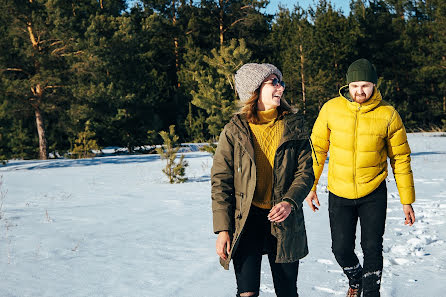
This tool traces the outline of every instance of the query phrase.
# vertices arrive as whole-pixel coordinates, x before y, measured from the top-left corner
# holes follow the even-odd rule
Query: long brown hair
[[[245,102],[239,102],[240,108],[236,113],[244,116],[248,122],[255,124],[259,123],[259,119],[257,111],[257,103],[259,98],[260,92],[260,88],[258,88],[249,99]],[[293,108],[289,104],[282,96],[280,100],[280,106],[276,108],[280,117],[286,114],[295,112]]]

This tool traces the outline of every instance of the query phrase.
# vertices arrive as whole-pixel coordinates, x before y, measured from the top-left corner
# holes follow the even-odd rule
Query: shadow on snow
[[[70,167],[79,167],[94,166],[110,164],[119,164],[146,163],[160,160],[160,155],[137,155],[115,156],[100,157],[85,159],[64,159],[42,160],[25,160],[11,161],[0,168],[0,172],[14,171],[19,170],[25,170],[48,169]],[[203,157],[207,155],[206,153],[185,153],[185,160]]]

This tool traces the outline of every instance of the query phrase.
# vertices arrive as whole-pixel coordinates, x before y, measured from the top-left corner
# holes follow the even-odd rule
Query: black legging
[[[299,261],[291,263],[275,263],[277,241],[275,237],[271,235],[271,223],[268,221],[267,216],[269,211],[252,206],[241,237],[240,242],[233,258],[234,267],[237,283],[237,288],[238,294],[246,292],[255,292],[258,297],[260,286],[260,275],[262,255],[267,253],[271,269],[275,291],[278,297],[298,297],[297,290],[297,281]]]
[[[376,297],[380,296],[380,287],[383,264],[382,246],[385,227],[387,200],[387,191],[385,181],[374,191],[368,195],[358,199],[348,199],[337,196],[330,192],[329,195],[329,213],[332,242],[332,250],[338,263],[343,269],[349,280],[350,287],[355,288],[363,285],[363,297]],[[358,219],[360,220],[361,232],[361,245],[364,256],[363,269],[354,251],[356,227]]]

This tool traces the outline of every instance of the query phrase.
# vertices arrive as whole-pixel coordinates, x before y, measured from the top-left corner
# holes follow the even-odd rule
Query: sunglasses
[[[270,83],[275,87],[279,86],[279,85],[283,87],[284,89],[285,87],[286,86],[284,81],[281,81],[277,78],[275,78],[270,81],[264,82],[266,83]]]

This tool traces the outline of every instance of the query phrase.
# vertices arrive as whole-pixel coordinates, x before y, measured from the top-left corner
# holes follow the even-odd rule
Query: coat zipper
[[[275,153],[274,158],[273,165],[272,184],[272,189],[271,198],[273,203],[272,207],[273,206],[276,204],[276,201],[274,193],[275,183],[276,177],[276,173],[277,163],[276,165],[277,158],[277,154],[279,150],[284,144],[293,139],[293,137],[286,137],[282,139],[281,139]],[[284,129],[287,129],[286,124],[284,121]]]
[[[318,160],[317,159],[316,152],[312,143],[311,137],[308,137],[309,141],[313,154],[314,154],[317,165],[319,166]]]
[[[353,168],[353,176],[354,192],[356,198],[357,196],[357,192],[356,173],[356,164],[357,146],[357,139],[358,121],[358,112],[360,111],[360,107],[359,105],[355,113],[355,126],[354,143]]]
[[[272,179],[271,196],[271,200],[273,203],[272,207],[276,204],[275,201],[274,193],[275,177],[276,164],[276,160],[277,150],[276,151],[274,157],[272,172]]]
[[[272,173],[272,187],[271,192],[272,190],[271,196],[271,200],[273,203],[272,207],[276,205],[276,199],[274,194],[275,182],[276,178],[276,174],[277,162],[276,164],[277,158],[277,154],[279,150],[285,143],[289,141],[288,137],[284,139],[286,140],[280,141],[275,153],[274,157]],[[285,126],[284,129],[286,128]]]
[[[242,193],[240,193],[240,197],[239,210],[238,219],[241,219],[242,217],[242,202],[244,194]]]

